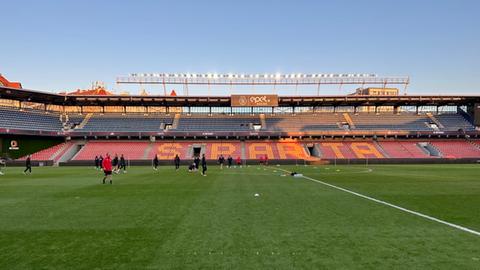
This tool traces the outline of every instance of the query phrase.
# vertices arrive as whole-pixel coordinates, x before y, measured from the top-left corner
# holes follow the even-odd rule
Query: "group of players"
[[[113,161],[107,152],[105,159],[102,155],[98,156],[95,156],[94,162],[96,170],[103,170],[104,174],[104,177],[102,181],[103,184],[108,183],[113,184],[112,173],[118,174],[122,171],[126,174],[126,159],[122,153],[119,158],[117,153],[113,159]],[[202,168],[201,175],[206,176],[207,168],[207,164],[205,154],[202,154],[201,160],[197,155],[194,159],[192,164],[188,166],[188,171],[193,172],[198,171],[200,164]],[[221,154],[218,159],[218,164],[220,165],[220,169],[223,169],[226,159],[228,168],[233,167],[233,158],[229,155],[227,159]],[[32,173],[31,156],[28,155],[25,163],[26,167],[23,174]],[[159,162],[158,154],[154,156],[152,163],[154,170],[158,170]],[[175,171],[180,169],[180,160],[178,153],[174,158]],[[268,165],[268,156],[266,155],[260,158],[260,164]],[[243,165],[240,157],[237,157],[235,161],[236,165],[240,167]],[[0,174],[3,174],[1,170]]]
[[[94,162],[96,170],[103,170],[104,174],[104,178],[102,180],[103,184],[107,183],[113,184],[112,173],[116,173],[118,174],[122,171],[126,174],[126,161],[123,154],[119,157],[116,153],[113,161],[108,153],[103,157],[102,155],[98,156],[95,156]],[[188,166],[188,171],[193,172],[198,171],[200,167],[202,168],[201,173],[202,176],[207,176],[207,163],[206,158],[204,153],[201,158],[197,156],[194,159],[192,164]],[[218,164],[220,165],[220,169],[223,169],[226,160],[228,168],[232,167],[234,161],[233,157],[229,155],[227,159],[221,154],[218,159]],[[160,162],[158,155],[155,155],[152,161],[153,169],[157,171],[159,166]],[[181,161],[178,153],[174,158],[175,170],[179,170]],[[235,161],[236,165],[241,167],[242,161],[240,157],[237,157]]]
[[[220,165],[220,169],[223,169],[225,162],[225,160],[227,160],[228,168],[231,168],[233,165],[233,160],[232,156],[229,155],[227,159],[222,155],[220,155],[218,159],[218,164]],[[238,156],[235,161],[235,163],[237,166],[241,166],[242,164],[241,158]]]
[[[125,172],[126,174],[126,161],[123,154],[119,157],[116,153],[115,156],[112,160],[109,154],[107,153],[104,159],[103,155],[97,156],[96,155],[94,161],[95,165],[96,170],[103,170],[104,174],[104,178],[103,178],[102,182],[104,185],[108,181],[111,185],[113,182],[112,177],[112,173],[114,173],[119,174],[122,170],[124,174]]]

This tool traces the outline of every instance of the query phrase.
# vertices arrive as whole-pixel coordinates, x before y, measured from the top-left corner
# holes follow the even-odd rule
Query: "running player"
[[[106,180],[109,180],[110,184],[112,184],[112,163],[109,154],[107,153],[105,158],[103,159],[102,166],[104,173],[103,184],[107,183],[106,182]]]

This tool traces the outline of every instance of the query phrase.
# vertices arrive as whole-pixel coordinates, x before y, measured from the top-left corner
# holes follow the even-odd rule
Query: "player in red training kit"
[[[102,163],[102,165],[104,172],[105,175],[103,179],[103,184],[105,184],[107,179],[108,181],[109,179],[110,184],[112,184],[112,164],[111,159],[108,153],[107,154]]]

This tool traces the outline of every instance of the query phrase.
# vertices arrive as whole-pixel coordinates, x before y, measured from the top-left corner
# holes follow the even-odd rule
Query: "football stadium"
[[[480,66],[480,1],[463,1],[295,1],[41,1],[21,0],[2,2],[0,14],[0,176],[0,270],[47,269],[123,270],[146,269],[480,269],[480,93],[478,85]]]
[[[443,95],[437,96],[399,95],[399,89],[387,87],[391,84],[407,87],[410,78],[380,76],[371,74],[132,74],[117,78],[117,83],[183,84],[192,87],[202,84],[237,85],[360,84],[354,94],[340,96],[286,96],[253,94],[214,96],[178,96],[174,91],[166,95],[114,95],[103,87],[60,94],[24,89],[2,77],[0,130],[5,164],[0,184],[2,204],[1,216],[2,268],[9,269],[28,267],[81,268],[131,269],[161,266],[168,268],[235,268],[240,264],[248,269],[269,268],[366,267],[474,268],[479,265],[480,223],[480,185],[478,178],[480,155],[480,96]],[[103,180],[102,161],[109,155],[113,160],[113,181]],[[27,157],[34,169],[24,169]],[[121,154],[124,166],[121,170],[118,158]],[[91,253],[99,248],[106,253]]]

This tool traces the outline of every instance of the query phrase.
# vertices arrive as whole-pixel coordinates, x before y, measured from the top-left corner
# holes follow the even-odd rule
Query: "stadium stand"
[[[182,115],[179,119],[178,125],[176,129],[178,131],[202,131],[206,132],[213,131],[248,131],[253,130],[253,125],[259,125],[260,121],[259,117],[244,116],[238,115],[233,116],[225,115],[216,115],[212,116],[204,115]]]
[[[123,154],[127,159],[136,160],[147,160],[152,159],[157,154],[160,160],[172,160],[177,153],[183,159],[193,159],[195,150],[194,148],[199,148],[198,155],[205,153],[208,159],[217,159],[220,153],[227,154],[238,155],[241,151],[241,146],[239,142],[220,143],[219,142],[187,141],[154,142],[142,141],[135,142],[121,141],[91,141],[86,143],[73,160],[93,160],[95,156],[104,155],[108,152],[110,155],[119,154]]]
[[[61,157],[73,144],[72,142],[64,142],[66,143],[61,143],[46,149],[42,150],[31,155],[32,160],[40,160],[44,161],[51,160],[55,162],[59,160]],[[20,160],[25,160],[26,156],[20,158]]]
[[[428,125],[431,121],[428,116],[424,115],[419,115],[411,113],[400,113],[402,114],[384,113],[379,114],[371,113],[360,113],[358,114],[350,114],[351,119],[355,124],[355,129],[360,130],[398,130],[421,131],[432,131],[432,128]]]
[[[443,154],[443,157],[448,158],[475,158],[480,157],[480,150],[477,146],[470,142],[465,140],[460,141],[456,140],[444,140],[440,141],[431,141],[430,143]]]
[[[427,158],[432,157],[426,154],[418,145],[416,141],[379,141],[378,143],[382,148],[386,152],[390,158]]]
[[[439,132],[475,132],[475,127],[460,113],[423,114],[403,113],[397,114],[385,112],[380,114],[370,113],[308,113],[277,115],[219,115],[152,114],[134,113],[122,114],[118,113],[96,114],[91,113],[85,114],[71,113],[67,115],[30,109],[2,108],[0,110],[0,128],[30,131],[70,132],[70,134],[98,133],[120,133],[161,132],[166,135],[168,131],[191,133],[196,132],[201,135],[210,132],[252,132],[284,132],[331,131],[339,132],[366,131]],[[272,160],[304,159],[311,160],[315,158],[326,159],[382,159],[386,158],[411,159],[440,158],[480,158],[480,144],[478,140],[442,139],[433,139],[369,140],[323,140],[264,140],[239,138],[219,141],[210,141],[206,138],[199,139],[165,140],[154,142],[143,140],[135,141],[87,140],[86,144],[70,159],[76,161],[91,160],[97,155],[123,153],[129,160],[149,160],[157,153],[162,160],[171,160],[178,153],[183,160],[190,160],[196,155],[206,154],[207,159],[216,160],[220,154],[254,160],[266,155]],[[47,160],[57,162],[75,143],[68,142],[34,153],[32,158],[36,160]],[[315,145],[315,153],[311,153],[307,148],[307,142]]]
[[[134,160],[138,160],[145,159],[144,156],[148,146],[149,146],[149,142],[143,141],[136,142],[122,141],[89,141],[84,145],[78,153],[74,156],[72,160],[93,160],[95,156],[105,156],[106,153],[108,153],[112,156],[116,154],[124,154],[125,158]]]
[[[239,115],[184,115],[178,114],[176,126],[174,125],[175,119],[173,115],[159,114],[150,114],[146,115],[137,113],[122,114],[118,113],[94,114],[85,114],[69,113],[68,117],[62,116],[58,113],[48,113],[36,110],[20,110],[12,108],[0,108],[0,128],[24,130],[61,132],[63,130],[74,132],[118,132],[161,132],[168,129],[179,132],[244,132],[259,131],[282,132],[331,131],[370,131],[381,130],[404,131],[475,131],[475,127],[460,114],[452,113],[438,114],[430,117],[424,114],[403,113],[399,114],[387,113],[376,114],[372,113],[319,113],[315,114],[305,113],[294,115],[267,115],[263,116]],[[436,122],[442,125],[437,128],[430,126]]]
[[[350,143],[338,142],[333,141],[331,142],[320,142],[317,144],[320,149],[320,157],[326,159],[353,159],[357,158],[353,151],[350,147]]]
[[[303,143],[286,141],[286,142],[278,141],[280,142],[264,141],[250,141],[245,143],[245,150],[247,159],[259,159],[267,155],[268,158],[272,160],[277,159],[305,159],[310,158],[304,147]]]
[[[86,116],[87,115],[81,114],[68,114],[68,118],[66,122],[67,126],[71,128],[74,128],[78,126],[82,123]]]
[[[445,127],[441,130],[448,130],[453,131],[462,130],[471,131],[475,130],[475,127],[462,116],[462,115],[454,113],[449,113],[451,114],[439,114],[434,117]]]
[[[4,108],[0,108],[0,128],[6,128],[22,130],[30,130],[51,131],[55,131],[60,132],[62,129],[62,125],[59,114],[53,113],[47,113],[39,111],[21,110],[10,109]]]
[[[207,159],[213,159],[211,160],[217,159],[222,153],[226,159],[229,155],[233,157],[231,158],[242,157],[242,146],[240,142],[232,141],[226,141],[224,142],[206,142],[205,145],[206,149],[205,150],[205,155]]]
[[[346,121],[341,114],[327,113],[314,114],[310,114],[302,113],[303,114],[291,115],[284,115],[266,116],[265,120],[266,124],[265,130],[274,131],[292,132],[301,131],[332,130],[340,130],[340,125]]]
[[[177,153],[183,160],[191,160],[196,155],[204,154],[208,160],[216,160],[221,153],[226,157],[230,156],[250,160],[257,160],[266,155],[271,160],[293,160],[298,159],[307,160],[330,159],[382,159],[387,158],[410,159],[421,159],[437,157],[427,151],[429,147],[439,152],[438,157],[451,158],[480,158],[480,146],[479,141],[471,140],[460,140],[431,140],[427,141],[411,140],[381,140],[377,142],[371,141],[284,141],[258,140],[241,142],[237,140],[225,141],[164,141],[160,142],[138,141],[107,141],[103,140],[93,141],[88,141],[72,159],[77,161],[84,160],[93,160],[95,156],[105,155],[124,154],[127,159],[134,160],[150,160],[157,154],[160,160],[172,160]],[[36,160],[51,160],[56,162],[72,147],[77,144],[74,142],[66,142],[32,154],[32,158]],[[307,149],[307,145],[313,145],[319,149],[318,157],[311,155]],[[19,159],[24,160],[25,156]]]
[[[83,127],[78,128],[74,131],[91,132],[157,132],[163,130],[166,124],[170,124],[174,121],[172,117],[163,115],[150,115],[128,114],[123,115],[119,114],[107,114],[103,115],[99,114],[95,114],[90,117]]]
[[[347,142],[346,144],[351,150],[355,155],[358,158],[370,158],[368,159],[377,158],[384,158],[386,157],[382,154],[382,150],[378,148],[377,147],[373,142],[369,142],[363,141],[365,142]]]
[[[191,152],[192,148],[192,142],[182,142],[173,141],[169,142],[156,142],[153,146],[151,153],[150,151],[149,159],[153,159],[156,153],[160,160],[172,160],[178,154],[182,160],[191,159],[193,158],[193,152]]]

